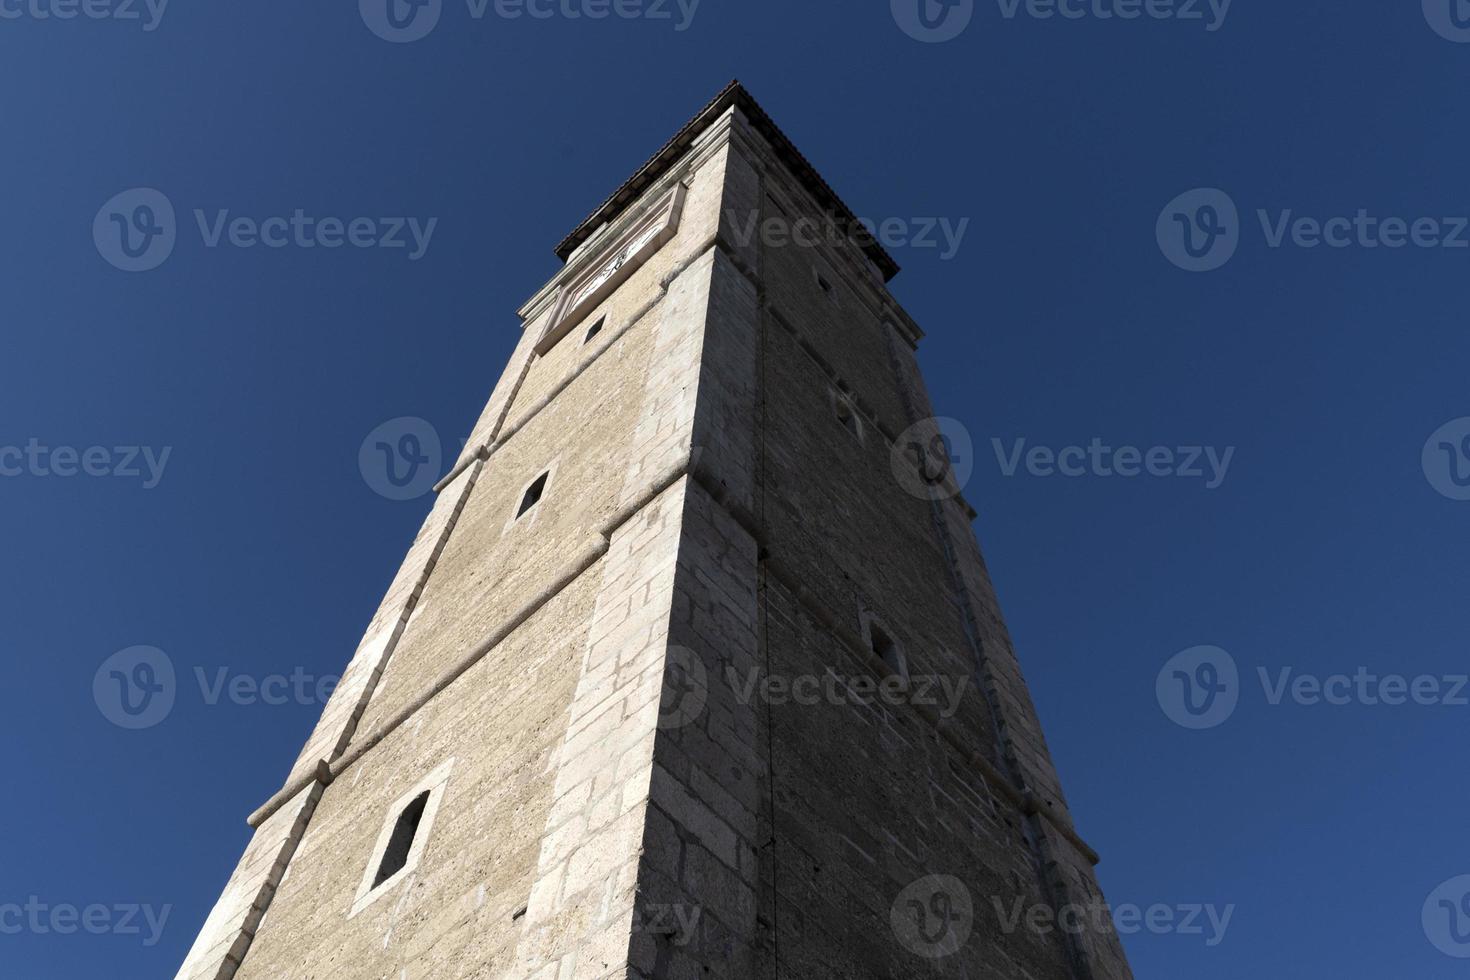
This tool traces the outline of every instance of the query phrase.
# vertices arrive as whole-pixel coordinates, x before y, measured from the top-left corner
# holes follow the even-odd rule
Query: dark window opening
[[[588,342],[602,330],[605,324],[606,318],[605,316],[598,319],[587,332],[584,338],[584,344]]]
[[[855,436],[861,437],[861,430],[853,406],[843,396],[837,395],[834,402],[835,411],[838,419],[845,428]]]
[[[824,292],[830,297],[833,293],[833,286],[819,272],[817,275],[817,282]]]
[[[890,675],[902,677],[906,677],[906,669],[902,653],[897,644],[887,632],[876,622],[871,622],[870,627],[870,641],[872,650],[889,668]]]
[[[526,490],[516,515],[517,519],[536,506],[542,498],[550,473],[544,473],[533,482]]]
[[[377,888],[403,870],[406,866],[431,794],[426,791],[411,802],[398,819],[374,881],[373,888]]]

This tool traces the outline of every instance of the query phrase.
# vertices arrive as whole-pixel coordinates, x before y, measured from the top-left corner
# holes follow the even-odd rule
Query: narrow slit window
[[[391,879],[407,866],[431,793],[426,791],[414,799],[398,818],[371,888],[376,889]]]
[[[584,344],[589,342],[602,331],[606,321],[605,316],[598,319],[587,332],[584,337]]]
[[[820,287],[829,298],[833,297],[834,288],[830,282],[821,274],[817,272],[816,278]]]
[[[906,662],[902,651],[897,643],[879,623],[873,621],[870,625],[870,644],[873,651],[887,666],[891,675],[907,679]]]
[[[862,436],[862,429],[853,406],[849,400],[841,394],[834,394],[833,406],[836,416],[840,423],[855,437],[861,440]]]
[[[541,475],[527,488],[517,511],[516,517],[519,518],[535,507],[541,500],[547,484],[549,476],[549,472]]]

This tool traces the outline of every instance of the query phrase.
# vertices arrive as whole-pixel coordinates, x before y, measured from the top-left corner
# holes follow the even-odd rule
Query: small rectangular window
[[[864,617],[864,629],[870,649],[886,666],[889,676],[901,678],[906,682],[909,676],[905,654],[901,645],[876,617],[867,613]]]
[[[547,472],[538,477],[525,491],[523,497],[516,514],[517,518],[521,517],[537,505],[542,499],[550,473]]]
[[[862,424],[852,403],[845,394],[833,390],[832,395],[834,413],[842,426],[861,442],[863,438]]]
[[[596,321],[587,332],[584,337],[584,344],[590,342],[596,335],[600,333],[604,326],[606,321],[606,315]]]
[[[406,867],[430,797],[430,792],[426,791],[412,801],[399,817],[375,877],[372,887],[376,889],[396,875]]]

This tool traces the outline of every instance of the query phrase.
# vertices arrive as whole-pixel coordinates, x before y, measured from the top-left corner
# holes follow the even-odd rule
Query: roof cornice
[[[556,247],[555,252],[564,262],[603,225],[612,220],[671,168],[691,147],[699,135],[732,107],[739,107],[752,125],[770,144],[778,157],[841,228],[850,233],[861,227],[857,218],[739,81],[732,81],[646,163]],[[891,280],[901,268],[872,235],[854,236],[854,241],[882,273],[885,282]]]

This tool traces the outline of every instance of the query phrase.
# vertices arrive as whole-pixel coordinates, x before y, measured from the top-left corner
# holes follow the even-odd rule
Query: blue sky
[[[1447,702],[1465,671],[1470,390],[1464,168],[1470,47],[1448,0],[1348,5],[1320,0],[1194,6],[1203,17],[1112,17],[1128,0],[1068,6],[1077,19],[996,0],[929,13],[944,41],[928,40],[911,4],[710,0],[657,17],[512,17],[447,0],[432,31],[412,43],[387,43],[350,2],[90,6],[117,16],[58,19],[56,0],[0,0],[4,223],[0,231],[0,569],[9,671],[0,698],[11,790],[0,828],[0,905],[90,908],[94,928],[0,931],[0,976],[149,978],[172,975],[249,836],[243,818],[275,791],[320,709],[302,690],[342,669],[429,503],[384,497],[358,466],[368,434],[399,416],[424,419],[450,455],[479,411],[516,337],[515,308],[557,269],[551,247],[731,77],[740,77],[858,214],[916,232],[928,221],[968,222],[956,248],[898,245],[895,293],[929,333],[920,355],[936,405],[973,443],[967,496],[1081,830],[1103,854],[1102,882],[1115,905],[1234,908],[1223,940],[1176,930],[1125,939],[1138,977],[1454,978],[1465,971],[1451,923],[1470,865],[1461,752],[1470,707]],[[151,271],[121,272],[92,235],[102,205],[133,188],[155,188],[176,212],[173,250]],[[92,686],[106,660],[138,646],[163,651],[176,672],[175,703],[162,722],[133,730],[104,716]],[[1222,477],[1102,475],[1132,457],[1071,452],[1094,443],[1181,465],[1196,446],[1231,460]],[[127,197],[114,209],[138,236],[163,220],[155,198]],[[1435,679],[1397,706],[1383,675]],[[299,209],[318,247],[278,237]],[[1211,271],[1186,271],[1185,229]],[[130,652],[111,666],[131,677],[150,656]],[[255,227],[284,246],[246,246]],[[1344,704],[1312,703],[1315,682]],[[1081,476],[1051,472],[1048,451]]]

